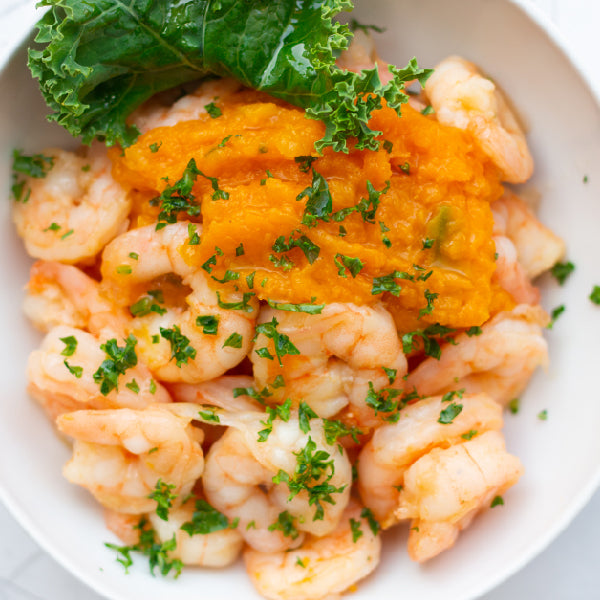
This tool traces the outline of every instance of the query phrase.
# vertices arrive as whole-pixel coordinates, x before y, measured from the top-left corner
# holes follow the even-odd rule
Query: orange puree
[[[239,279],[218,285],[254,292],[259,298],[298,303],[352,302],[367,305],[383,300],[403,332],[438,322],[450,327],[481,325],[492,313],[512,305],[511,298],[490,283],[495,266],[495,248],[491,237],[493,221],[489,203],[503,194],[498,171],[480,151],[468,133],[445,126],[405,105],[401,119],[388,107],[374,113],[370,127],[383,132],[381,139],[391,142],[377,152],[352,150],[347,155],[327,150],[312,163],[312,168],[326,179],[332,196],[333,211],[355,206],[362,198],[368,199],[367,181],[379,192],[389,183],[389,190],[380,196],[373,224],[364,220],[360,212],[354,211],[339,222],[318,220],[313,228],[301,223],[308,198],[296,199],[313,181],[312,171],[303,172],[293,158],[316,154],[313,143],[324,135],[322,122],[306,119],[301,111],[257,93],[240,93],[218,104],[223,114],[216,119],[204,114],[200,119],[149,131],[122,155],[113,150],[114,175],[125,186],[135,191],[134,225],[143,225],[157,218],[158,208],[148,208],[148,200],[158,196],[167,183],[177,182],[192,157],[203,174],[218,180],[218,187],[230,194],[228,199],[212,200],[211,180],[198,176],[192,192],[201,204],[201,215],[191,220],[204,223],[200,245],[186,245],[181,250],[188,263],[201,266],[219,250],[211,274],[222,280],[227,269],[239,274]],[[312,265],[298,246],[281,253],[272,249],[279,236],[296,239],[305,236],[320,250]],[[394,280],[401,288],[399,295],[372,293],[373,280],[397,271],[406,274]],[[339,275],[336,254],[360,260],[363,266],[355,277],[344,267]],[[434,310],[419,317],[419,310],[427,308],[427,295]],[[246,277],[255,272],[251,288]],[[178,218],[190,218],[184,212]]]

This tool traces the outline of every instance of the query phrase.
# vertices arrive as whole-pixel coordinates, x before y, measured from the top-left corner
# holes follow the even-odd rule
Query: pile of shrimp
[[[417,362],[409,359],[392,317],[381,303],[367,307],[333,302],[314,314],[275,308],[233,292],[219,296],[205,270],[189,267],[179,251],[191,235],[188,221],[131,228],[132,200],[113,178],[105,147],[95,145],[77,153],[50,149],[53,164],[46,177],[28,179],[29,200],[14,204],[14,221],[28,251],[35,259],[24,305],[27,316],[46,336],[27,364],[29,391],[72,446],[73,456],[63,469],[66,479],[87,489],[105,510],[106,525],[131,549],[141,549],[149,533],[163,553],[165,563],[218,569],[232,564],[242,554],[251,581],[264,598],[294,600],[335,598],[377,569],[381,553],[381,531],[396,526],[409,528],[408,556],[424,563],[454,545],[461,531],[520,479],[524,467],[505,449],[502,407],[522,392],[536,367],[548,365],[548,352],[542,329],[549,323],[532,280],[554,265],[564,254],[564,243],[540,222],[526,203],[509,190],[492,205],[497,259],[496,280],[515,300],[516,308],[496,314],[476,331],[437,339],[441,352]],[[526,181],[534,169],[524,133],[496,85],[468,61],[453,56],[439,64],[420,95],[410,99],[417,108],[431,105],[439,122],[469,131],[509,184]],[[223,80],[206,84],[168,109],[150,105],[133,117],[142,131],[196,117],[215,94],[226,94],[237,85]],[[358,69],[380,63],[368,38],[360,36],[343,59],[345,67]],[[284,345],[291,356],[283,364],[275,358]],[[60,223],[62,236],[48,230],[48,223]],[[120,288],[123,273],[128,273],[129,289]]]

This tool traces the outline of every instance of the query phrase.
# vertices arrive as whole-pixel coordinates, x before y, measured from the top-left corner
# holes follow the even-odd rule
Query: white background
[[[548,549],[535,559],[524,569],[480,600],[517,600],[533,598],[548,600],[589,600],[600,599],[600,586],[597,575],[600,563],[600,493],[596,493],[590,502],[564,533],[559,536]],[[98,596],[66,572],[38,547],[5,510],[0,505],[0,600],[100,600]],[[530,0],[549,15],[562,33],[582,69],[593,83],[596,90],[600,90],[600,0]],[[20,37],[25,24],[32,22],[34,11],[34,0],[0,0],[0,62]],[[569,110],[565,102],[564,109]]]

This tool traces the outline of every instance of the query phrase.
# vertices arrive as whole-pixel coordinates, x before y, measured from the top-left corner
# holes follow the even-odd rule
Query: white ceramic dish
[[[357,0],[356,16],[360,21],[388,26],[387,32],[377,38],[382,57],[402,65],[415,54],[423,66],[431,66],[447,54],[458,53],[478,63],[505,88],[528,127],[530,144],[537,163],[535,178],[526,186],[530,196],[540,194],[540,217],[566,239],[577,270],[564,288],[544,279],[544,304],[549,308],[565,303],[567,310],[549,336],[552,366],[548,374],[538,372],[525,396],[518,416],[506,415],[507,447],[524,461],[527,475],[505,496],[506,506],[489,511],[461,536],[455,548],[422,568],[410,562],[405,553],[405,534],[396,531],[385,537],[384,557],[376,576],[361,584],[351,598],[388,600],[399,596],[424,600],[475,598],[524,565],[566,526],[600,482],[600,407],[594,370],[600,355],[600,310],[587,300],[592,285],[600,282],[594,259],[598,256],[597,225],[600,221],[600,179],[593,168],[600,165],[600,110],[596,99],[572,63],[553,30],[536,11],[504,0]],[[70,450],[58,440],[41,411],[26,397],[24,368],[27,355],[41,338],[26,322],[19,309],[30,263],[10,223],[8,201],[0,202],[0,270],[4,283],[0,291],[0,329],[4,334],[0,367],[4,391],[0,409],[0,497],[41,545],[66,567],[98,592],[113,600],[161,600],[166,596],[175,600],[202,597],[210,600],[257,597],[239,566],[226,572],[186,571],[178,581],[150,577],[144,560],[138,560],[128,576],[101,542],[114,541],[103,526],[101,512],[84,491],[66,483],[59,474]],[[25,66],[25,50],[20,49],[0,77],[0,190],[9,188],[10,153],[15,146],[32,153],[50,144],[73,146],[73,140],[44,120],[45,108]],[[542,423],[535,415],[547,408],[548,420]]]

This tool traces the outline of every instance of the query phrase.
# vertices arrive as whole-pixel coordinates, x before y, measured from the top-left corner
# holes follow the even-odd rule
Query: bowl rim
[[[575,495],[562,512],[561,518],[554,522],[550,528],[533,543],[514,554],[510,562],[484,583],[466,590],[462,598],[472,600],[489,592],[526,566],[555,540],[570,524],[576,516],[589,502],[593,495],[600,486],[600,462],[594,475]],[[21,508],[19,501],[6,487],[3,481],[0,481],[0,501],[36,544],[63,568],[96,593],[110,600],[124,600],[99,579],[90,579],[86,571],[75,564],[70,556],[55,548],[52,540],[46,537],[38,528],[27,512]],[[558,49],[590,93],[596,107],[600,112],[600,82],[593,79],[583,67],[579,58],[575,53],[559,27],[552,20],[549,14],[531,0],[497,0],[514,6],[547,36],[549,42]],[[4,72],[17,52],[21,50],[33,32],[35,24],[46,11],[37,7],[35,12],[31,11],[31,6],[27,7],[17,7],[14,12],[23,15],[18,23],[19,34],[14,36],[11,43],[0,52],[0,74]]]

